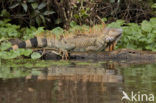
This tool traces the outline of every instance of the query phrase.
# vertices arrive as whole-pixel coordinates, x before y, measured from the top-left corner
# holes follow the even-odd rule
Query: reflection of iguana
[[[29,40],[24,41],[16,45],[13,45],[11,49],[16,50],[18,48],[23,48],[40,47],[48,47],[56,50],[60,50],[63,54],[61,55],[67,59],[69,51],[70,52],[80,52],[97,51],[104,51],[109,45],[109,50],[112,51],[114,47],[115,44],[121,35],[122,31],[122,29],[108,28],[106,28],[102,30],[100,34],[87,34],[89,35],[83,34],[72,35],[65,37],[60,37],[58,40],[54,35],[48,36],[38,36]]]

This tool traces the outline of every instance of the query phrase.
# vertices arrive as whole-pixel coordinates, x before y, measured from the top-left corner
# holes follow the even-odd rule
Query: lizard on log
[[[107,28],[103,28],[100,32],[87,34],[81,34],[62,36],[59,38],[58,38],[54,35],[40,35],[33,38],[29,40],[23,41],[19,43],[12,46],[9,50],[13,49],[14,50],[18,49],[19,48],[36,48],[38,47],[43,48],[47,47],[54,50],[51,50],[58,55],[61,55],[64,60],[64,56],[66,60],[68,57],[69,59],[69,53],[74,52],[96,52],[105,51],[109,49],[109,51],[115,50],[114,49],[114,47],[121,36],[122,34],[122,29],[116,28],[109,28],[105,27]]]

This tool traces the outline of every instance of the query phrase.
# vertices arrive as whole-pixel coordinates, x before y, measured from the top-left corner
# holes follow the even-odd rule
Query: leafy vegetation
[[[40,2],[35,0],[2,0],[1,2],[0,0],[1,9],[0,13],[1,11],[0,17],[4,18],[8,18],[15,21],[14,23],[17,24],[19,24],[23,26],[29,26],[34,25],[39,26],[43,25],[45,26],[48,24],[46,23],[51,21],[50,16],[51,14],[52,16],[55,12],[50,7],[48,3],[44,1]]]
[[[156,16],[155,7],[155,0],[97,0],[51,0],[53,1],[47,0],[43,0],[45,1],[39,0],[1,0],[0,3],[0,19],[10,19],[13,24],[21,25],[23,27],[27,27],[34,26],[36,27],[43,26],[47,29],[51,29],[57,26],[65,27],[67,28],[69,27],[69,23],[74,20],[75,21],[79,24],[83,24],[92,25],[99,23],[99,20],[96,18],[98,17],[102,18],[105,17],[108,19],[108,23],[112,22],[116,20],[121,19],[126,20],[126,22],[132,22],[139,23],[144,19],[148,20],[152,17]]]
[[[0,32],[1,30],[0,35],[0,59],[11,59],[16,58],[22,55],[27,56],[29,56],[32,52],[32,50],[28,49],[27,50],[23,49],[19,49],[15,51],[11,50],[10,52],[5,51],[11,47],[11,43],[7,41],[9,41],[9,39],[15,38],[19,38],[23,40],[29,39],[34,37],[35,35],[40,33],[40,32],[44,31],[43,27],[35,28],[36,27],[25,28],[21,28],[20,26],[8,23],[10,21],[8,20],[2,20],[4,21],[0,21]],[[35,58],[34,56],[31,57]],[[38,55],[37,56],[38,58]]]
[[[6,20],[1,21],[3,20],[0,20],[0,32],[1,30],[0,35],[0,41],[9,39],[10,38],[21,38],[27,40],[25,39],[29,39],[31,38],[36,34],[40,32],[44,31],[43,27],[39,27],[39,28],[32,27],[28,28],[29,27],[23,28],[22,28],[18,25],[7,23],[11,20],[8,19],[4,19]]]
[[[136,49],[147,50],[156,51],[156,41],[155,43],[156,39],[156,18],[151,18],[150,21],[145,20],[139,25],[135,23],[128,23],[126,24],[123,20],[119,20],[108,25],[108,27],[116,27],[118,28],[121,27],[121,25],[123,29],[123,35],[117,47],[120,48],[129,48]],[[123,25],[127,25],[126,26],[122,26]]]

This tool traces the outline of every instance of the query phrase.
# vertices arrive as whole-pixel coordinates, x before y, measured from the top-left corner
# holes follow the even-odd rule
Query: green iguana
[[[22,48],[29,48],[44,47],[48,47],[61,52],[59,52],[57,53],[62,55],[62,59],[64,59],[64,56],[67,59],[69,55],[67,55],[71,52],[84,52],[95,51],[93,52],[101,51],[105,51],[106,48],[109,48],[110,51],[112,51],[114,47],[114,46],[119,38],[120,38],[122,33],[122,29],[110,28],[107,28],[103,29],[101,34],[90,34],[86,35],[82,34],[73,35],[65,37],[62,37],[58,39],[53,35],[49,36],[37,36],[29,40],[24,41],[16,45],[14,45],[9,49],[17,50],[15,49]]]

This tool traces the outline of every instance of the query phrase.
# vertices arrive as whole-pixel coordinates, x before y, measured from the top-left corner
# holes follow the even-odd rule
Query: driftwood
[[[102,52],[78,52],[80,53],[75,52],[71,53],[70,56],[70,60],[141,60],[152,61],[156,61],[156,52],[146,51],[135,50],[127,49],[119,49],[121,50],[117,50],[109,52],[108,51]],[[46,51],[47,52],[43,55],[43,59],[50,60],[48,59],[56,60],[60,60],[61,58],[61,56],[57,55],[54,53]]]

